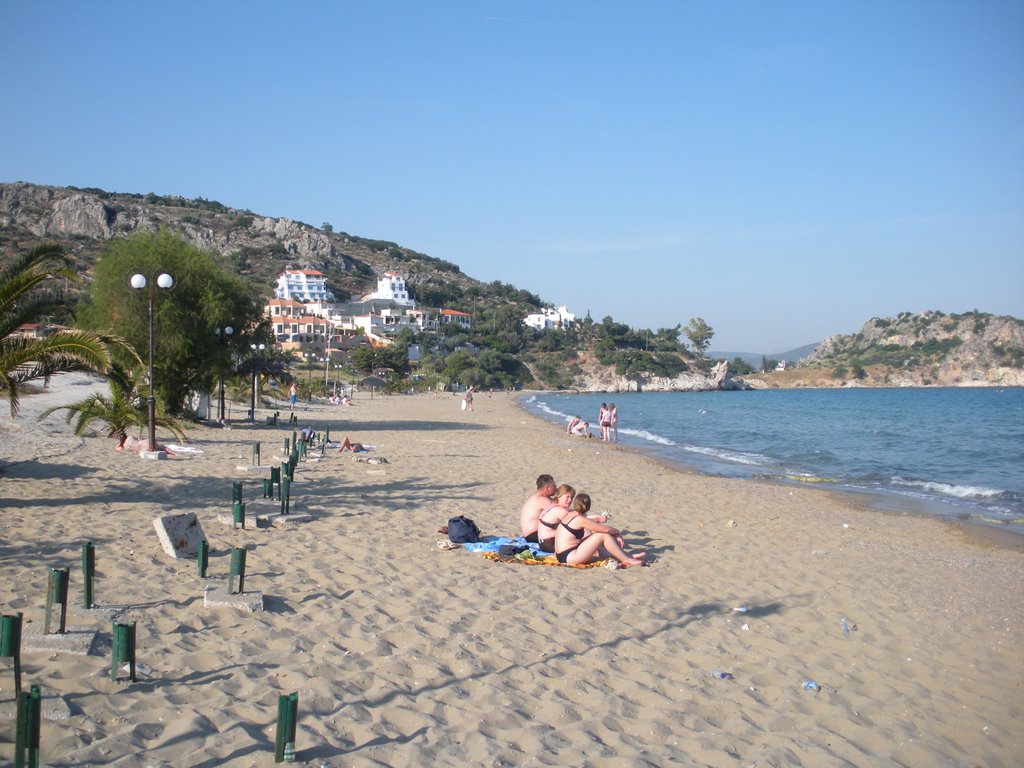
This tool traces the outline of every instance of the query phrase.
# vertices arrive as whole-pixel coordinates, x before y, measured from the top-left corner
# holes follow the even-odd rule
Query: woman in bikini
[[[559,562],[565,564],[583,564],[602,558],[611,557],[615,559],[624,567],[644,564],[643,559],[647,553],[628,554],[624,549],[622,536],[619,530],[587,517],[583,508],[589,509],[589,496],[581,493],[578,498],[586,497],[586,504],[580,504],[578,509],[575,501],[572,509],[564,515],[555,532],[555,553]]]
[[[601,403],[599,411],[599,425],[602,442],[610,442],[611,415],[606,403]]]
[[[563,483],[556,489],[552,498],[554,503],[538,517],[537,540],[541,550],[550,553],[555,553],[554,545],[555,533],[561,520],[569,510],[575,496],[575,491],[573,487]]]

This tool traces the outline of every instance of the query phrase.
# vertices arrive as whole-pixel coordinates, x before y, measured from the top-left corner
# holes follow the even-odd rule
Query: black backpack
[[[459,543],[478,542],[480,538],[480,531],[476,524],[470,519],[460,515],[448,521],[448,539],[454,543]]]

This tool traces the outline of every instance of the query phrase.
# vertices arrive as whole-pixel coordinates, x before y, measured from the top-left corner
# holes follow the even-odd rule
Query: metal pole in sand
[[[12,658],[15,678],[15,691],[17,695],[21,695],[21,664],[20,660],[22,625],[22,612],[10,615],[4,614],[0,620],[0,657],[7,657]]]

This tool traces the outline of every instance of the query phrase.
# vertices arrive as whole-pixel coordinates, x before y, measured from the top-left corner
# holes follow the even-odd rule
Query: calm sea
[[[575,413],[590,422],[598,440],[597,413],[601,402],[615,401],[619,414],[619,442],[706,474],[804,484],[821,484],[829,489],[870,495],[873,505],[893,511],[924,513],[979,521],[1024,534],[1024,388],[951,388],[947,389],[796,389],[740,392],[656,393],[540,394],[523,398],[524,407],[562,426]]]

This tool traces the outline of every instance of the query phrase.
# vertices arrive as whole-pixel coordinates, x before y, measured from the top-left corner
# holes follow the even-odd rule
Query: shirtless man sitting
[[[548,474],[543,474],[538,477],[536,482],[537,490],[527,498],[522,506],[520,514],[520,523],[521,535],[529,542],[537,542],[538,521],[541,514],[552,506],[552,498],[557,486],[552,476]]]

